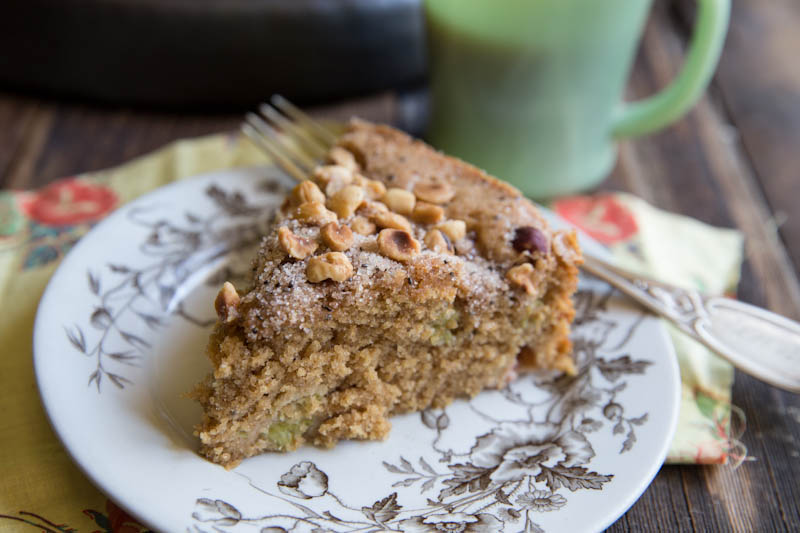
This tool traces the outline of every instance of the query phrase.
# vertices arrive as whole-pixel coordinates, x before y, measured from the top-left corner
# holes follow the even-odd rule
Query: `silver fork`
[[[258,110],[260,114],[248,113],[241,127],[243,133],[262,149],[285,171],[297,181],[306,180],[310,172],[322,159],[329,148],[336,142],[337,134],[313,119],[289,101],[279,95],[273,95],[270,100],[272,105],[265,103],[260,104]]]
[[[729,361],[739,369],[774,386],[800,394],[800,323],[755,306],[727,298],[703,294],[694,290],[676,287],[631,273],[589,254],[584,254],[583,270],[613,286],[652,312],[672,322],[677,328]],[[279,166],[298,182],[306,179],[315,166],[322,161],[326,152],[337,140],[336,132],[316,121],[283,97],[275,95],[270,98],[271,104],[263,103],[258,107],[259,114],[248,112],[241,130]]]

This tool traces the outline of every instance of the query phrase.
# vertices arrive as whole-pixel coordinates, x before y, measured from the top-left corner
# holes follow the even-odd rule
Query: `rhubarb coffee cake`
[[[241,294],[227,282],[215,301],[219,319],[207,347],[214,371],[193,392],[205,411],[197,431],[204,457],[228,467],[263,451],[290,451],[305,443],[329,447],[342,439],[382,439],[390,432],[390,415],[446,405],[455,398],[476,396],[483,388],[501,388],[521,370],[546,369],[574,372],[568,335],[574,312],[570,297],[576,288],[580,253],[574,233],[552,231],[534,206],[514,188],[459,160],[444,155],[390,127],[354,120],[328,154],[328,163],[319,167],[288,196],[258,252],[251,289]]]

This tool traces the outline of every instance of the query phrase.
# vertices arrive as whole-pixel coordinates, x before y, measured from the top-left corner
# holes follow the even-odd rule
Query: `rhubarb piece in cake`
[[[319,167],[288,196],[258,254],[251,288],[240,295],[227,283],[217,299],[218,321],[207,348],[214,370],[194,393],[205,411],[198,432],[204,457],[230,468],[245,458],[266,451],[290,451],[305,443],[329,447],[342,439],[383,439],[390,432],[390,415],[446,405],[456,398],[472,397],[485,388],[501,388],[518,372],[531,369],[573,370],[568,333],[574,312],[570,297],[576,288],[580,253],[574,233],[552,231],[534,206],[514,188],[457,159],[446,156],[392,128],[354,120],[329,154],[329,163]]]

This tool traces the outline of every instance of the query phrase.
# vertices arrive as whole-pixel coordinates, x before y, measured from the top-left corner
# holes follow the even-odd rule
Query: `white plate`
[[[214,314],[210,303],[222,280],[243,275],[271,209],[278,205],[288,183],[273,170],[223,171],[166,186],[119,209],[84,237],[58,268],[41,300],[34,331],[35,370],[43,402],[54,428],[76,462],[99,488],[142,522],[159,531],[506,531],[597,531],[612,523],[640,496],[661,466],[677,421],[679,374],[671,345],[660,323],[631,305],[602,283],[584,279],[576,299],[577,313],[573,338],[580,372],[574,379],[526,375],[502,391],[486,391],[471,401],[458,401],[446,409],[395,417],[390,438],[383,442],[343,442],[331,451],[307,447],[292,453],[255,456],[230,472],[199,457],[191,426],[200,419],[200,407],[181,396],[211,368],[203,351]]]

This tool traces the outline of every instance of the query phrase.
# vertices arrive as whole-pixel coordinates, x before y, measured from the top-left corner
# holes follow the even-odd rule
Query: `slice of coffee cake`
[[[329,447],[341,439],[382,439],[389,433],[391,414],[445,406],[456,397],[471,397],[488,387],[502,387],[520,370],[545,368],[573,372],[568,336],[573,307],[570,298],[575,289],[581,257],[573,232],[552,232],[534,206],[510,186],[461,161],[446,156],[392,128],[354,120],[328,155],[330,165],[318,167],[307,181],[298,184],[286,200],[256,258],[252,288],[242,296],[227,282],[215,301],[219,319],[207,349],[215,371],[194,392],[205,412],[198,429],[203,456],[228,468],[259,452],[292,450],[306,442]]]

